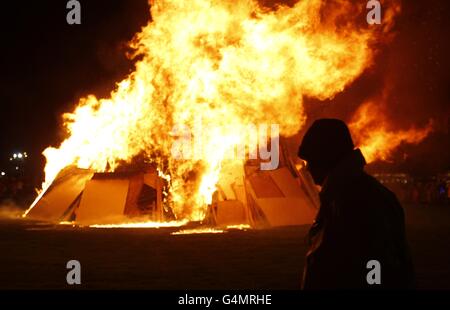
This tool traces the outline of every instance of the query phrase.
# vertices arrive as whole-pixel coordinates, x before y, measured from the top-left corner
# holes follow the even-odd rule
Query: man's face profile
[[[323,185],[323,183],[326,177],[327,173],[326,169],[324,169],[323,165],[319,164],[319,162],[312,160],[308,160],[310,161],[306,161],[306,169],[308,170],[312,177],[316,185]]]

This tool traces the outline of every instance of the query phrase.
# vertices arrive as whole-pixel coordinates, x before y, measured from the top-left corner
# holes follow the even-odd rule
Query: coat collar
[[[364,171],[364,167],[366,163],[365,159],[360,149],[355,149],[345,157],[341,161],[326,178],[320,194],[321,199],[328,200],[333,197],[346,187],[354,178],[361,175]]]

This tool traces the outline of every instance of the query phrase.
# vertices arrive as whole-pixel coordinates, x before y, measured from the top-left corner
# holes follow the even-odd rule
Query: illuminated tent
[[[73,167],[68,167],[62,171],[38,200],[27,216],[31,218],[53,222],[72,221],[79,225],[110,224],[138,221],[174,221],[174,215],[162,205],[162,195],[163,181],[158,175],[155,169],[148,168],[135,171],[104,173],[98,173]],[[220,180],[205,218],[204,223],[220,227],[245,224],[255,227],[267,227],[311,224],[317,212],[318,200],[317,191],[309,174],[296,167],[286,154],[282,154],[279,169],[262,172],[258,161],[249,161],[245,166],[245,175],[234,179],[230,176]]]
[[[291,158],[283,152],[279,168],[275,170],[262,171],[258,162],[248,162],[245,167],[245,179],[224,187],[219,181],[217,192],[215,196],[208,216],[213,224],[220,226],[247,224],[253,227],[268,227],[311,224],[316,216],[319,204],[318,192],[309,173],[294,164]]]
[[[155,170],[106,173],[96,173],[86,170],[70,167],[60,172],[49,188],[43,194],[26,216],[30,218],[54,222],[73,221],[80,225],[103,224],[120,223],[134,217],[145,217],[149,220],[157,221],[163,219],[162,198],[162,182]]]

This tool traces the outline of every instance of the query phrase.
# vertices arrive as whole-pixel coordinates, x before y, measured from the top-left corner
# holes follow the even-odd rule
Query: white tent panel
[[[257,204],[263,212],[266,219],[271,226],[277,226],[300,225],[311,224],[314,220],[316,214],[316,210],[310,207],[305,199],[301,198],[294,198],[288,197],[286,198],[272,198],[256,199]]]
[[[66,210],[75,200],[79,196],[83,190],[87,181],[92,178],[93,174],[87,170],[75,169],[70,169],[60,177],[57,178],[49,189],[45,192],[43,196],[30,211],[28,214],[29,218],[51,221],[59,221]]]
[[[221,201],[217,203],[216,224],[219,226],[235,225],[242,224],[247,224],[246,212],[246,208],[240,201],[236,200],[230,200],[226,201]]]
[[[84,225],[112,223],[123,220],[124,218],[124,211],[128,191],[129,183],[128,179],[112,179],[107,180],[92,180],[87,182],[80,204],[79,208],[76,212],[76,219],[78,223]]]
[[[277,185],[282,192],[285,197],[301,197],[305,195],[301,189],[300,191],[300,186],[297,180],[295,179],[287,168],[282,168],[274,170],[268,172],[271,177]]]

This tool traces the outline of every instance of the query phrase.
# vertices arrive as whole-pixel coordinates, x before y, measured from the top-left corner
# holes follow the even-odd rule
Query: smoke
[[[0,203],[0,219],[17,219],[21,218],[24,211],[24,208],[20,206],[14,202],[10,200],[7,200]]]

